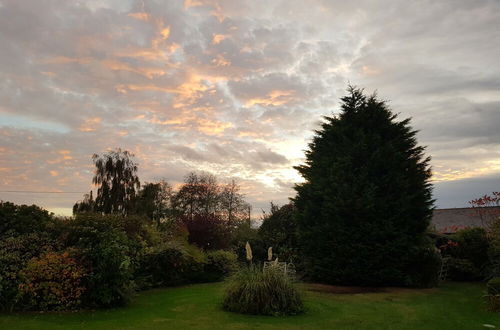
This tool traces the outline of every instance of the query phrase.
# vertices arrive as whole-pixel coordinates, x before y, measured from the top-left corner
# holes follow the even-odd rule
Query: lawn
[[[109,310],[68,313],[25,313],[6,315],[0,315],[0,329],[255,329],[423,329],[487,329],[483,324],[490,324],[500,328],[500,315],[486,311],[482,298],[484,287],[478,283],[448,283],[436,289],[417,290],[403,289],[380,293],[339,294],[311,291],[307,285],[302,286],[307,312],[301,316],[281,317],[264,317],[240,315],[222,311],[220,307],[223,283],[202,284],[154,290],[140,293],[129,307]]]

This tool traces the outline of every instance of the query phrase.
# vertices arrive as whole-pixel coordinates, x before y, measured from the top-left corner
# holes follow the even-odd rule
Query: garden
[[[384,102],[352,87],[343,99],[341,115],[327,118],[309,146],[305,164],[297,167],[305,181],[295,186],[296,194],[287,205],[279,206],[271,203],[270,212],[262,214],[260,226],[253,225],[249,206],[235,181],[222,184],[210,173],[190,173],[176,190],[165,181],[141,185],[133,155],[120,149],[93,156],[95,196],[92,190],[74,205],[72,218],[57,217],[40,207],[0,202],[0,328],[32,329],[113,328],[153,329],[162,328],[223,328],[462,329],[500,326],[500,223],[498,217],[484,228],[463,228],[452,234],[437,233],[430,224],[433,206],[430,163],[407,120],[399,121]],[[499,205],[500,193],[474,200],[475,211],[487,212],[491,203]]]

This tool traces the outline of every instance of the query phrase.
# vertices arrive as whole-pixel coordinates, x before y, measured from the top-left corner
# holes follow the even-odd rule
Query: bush
[[[206,253],[207,261],[205,267],[203,276],[205,281],[217,281],[221,280],[236,270],[237,266],[237,255],[232,252],[221,250],[214,251],[210,251]]]
[[[26,268],[20,272],[24,282],[19,285],[20,292],[23,297],[23,303],[27,308],[37,310],[52,310],[73,309],[78,308],[81,304],[81,297],[86,289],[83,285],[82,280],[87,272],[81,264],[67,252],[58,253],[50,252],[39,258],[34,258],[29,261]]]
[[[181,219],[185,225],[189,233],[188,239],[189,243],[197,245],[197,246],[206,250],[215,249],[224,249],[229,248],[231,241],[231,235],[232,229],[224,219],[216,215],[210,214],[195,214],[192,217],[186,216]]]
[[[281,207],[271,203],[271,207],[270,214],[264,217],[262,224],[259,228],[258,233],[264,243],[269,247],[273,247],[273,252],[281,261],[298,262],[298,252],[297,235],[296,233],[297,227],[295,215],[295,208],[293,204],[287,204]]]
[[[459,244],[452,251],[454,257],[470,260],[478,270],[485,270],[489,263],[488,255],[489,243],[486,230],[482,228],[469,228],[457,231],[456,233],[452,235],[452,239]]]
[[[232,245],[237,256],[240,262],[246,262],[246,249],[245,247],[247,242],[251,245],[253,254],[254,260],[267,260],[267,248],[262,239],[258,233],[258,229],[252,228],[249,222],[243,222],[236,227],[232,240]]]
[[[474,281],[479,280],[482,278],[480,270],[469,260],[465,259],[455,258],[450,258],[448,262],[448,278],[452,280],[459,281]]]
[[[439,281],[439,273],[442,263],[442,259],[440,254],[437,250],[433,245],[429,245],[429,247],[425,248],[419,248],[413,260],[415,260],[413,269],[410,272],[412,281],[409,285],[414,286],[428,288],[437,286]]]
[[[223,308],[228,311],[247,314],[262,315],[292,315],[300,313],[304,311],[302,300],[291,279],[281,270],[276,267],[270,267],[263,271],[254,266],[240,270],[231,277],[227,286],[223,302]]]
[[[15,237],[11,237],[0,239],[0,310],[6,310],[10,311],[20,308],[19,303],[20,296],[19,285],[21,282],[20,271],[25,268],[29,260],[53,249],[53,242],[47,233],[32,233]]]
[[[487,293],[486,297],[488,305],[490,310],[497,312],[499,312],[500,310],[500,277],[495,277],[491,279],[491,280],[487,282]]]
[[[17,205],[13,203],[0,201],[0,237],[14,236],[44,231],[45,227],[53,220],[52,214],[45,210],[35,205],[27,206],[29,205]]]
[[[489,295],[500,295],[500,277],[495,277],[493,278],[487,282],[487,291]]]
[[[74,220],[69,222],[66,235],[68,245],[77,247],[80,253],[79,258],[90,271],[84,283],[87,289],[83,299],[86,306],[99,307],[111,307],[126,304],[134,291],[135,286],[133,280],[133,266],[131,256],[135,254],[133,250],[135,243],[130,241],[121,226],[120,217],[91,214],[77,215]]]
[[[206,262],[206,258],[202,251],[196,247],[183,242],[173,241],[149,249],[142,257],[136,274],[139,284],[142,288],[175,285],[192,282],[197,282],[202,280],[202,275]]]

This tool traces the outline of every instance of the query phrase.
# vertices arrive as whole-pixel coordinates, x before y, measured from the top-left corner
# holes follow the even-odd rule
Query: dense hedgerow
[[[293,315],[301,313],[304,309],[302,300],[299,293],[295,287],[292,279],[277,267],[270,267],[264,270],[254,266],[243,268],[237,272],[229,279],[223,301],[223,308],[228,311],[246,314],[263,315]]]
[[[0,208],[0,311],[23,310],[62,310],[119,306],[128,302],[136,289],[177,284],[220,280],[233,271],[236,263],[236,255],[228,251],[205,251],[187,242],[187,235],[180,232],[178,226],[169,226],[159,229],[155,224],[140,216],[104,215],[88,213],[78,214],[73,218],[58,219],[41,208],[2,202]],[[19,226],[17,220],[28,227]]]

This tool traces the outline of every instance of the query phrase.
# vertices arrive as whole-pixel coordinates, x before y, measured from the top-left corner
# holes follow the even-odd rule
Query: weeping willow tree
[[[102,155],[94,154],[92,158],[95,166],[95,174],[92,181],[97,188],[97,192],[94,204],[94,211],[105,214],[109,214],[113,213],[126,215],[131,211],[136,194],[140,187],[140,182],[137,174],[138,168],[138,164],[133,161],[134,155],[127,151],[122,151],[119,147]]]

